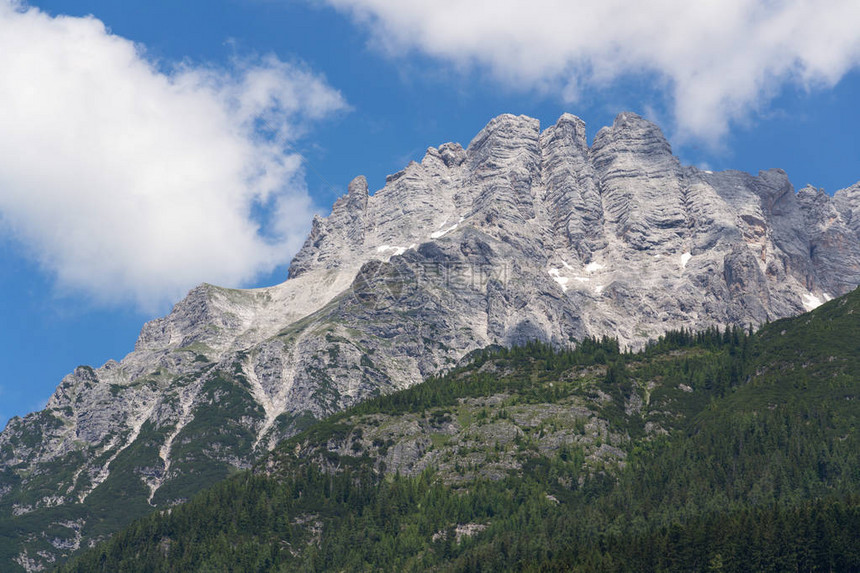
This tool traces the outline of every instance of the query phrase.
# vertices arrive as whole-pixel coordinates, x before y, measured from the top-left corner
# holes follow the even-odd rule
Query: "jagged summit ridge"
[[[548,261],[558,252],[585,265],[607,248],[614,254],[627,247],[657,256],[693,257],[727,241],[756,251],[761,272],[792,277],[806,290],[781,304],[800,312],[807,290],[817,297],[842,293],[857,281],[856,256],[850,257],[846,272],[834,283],[815,261],[799,261],[802,252],[816,249],[817,232],[807,229],[809,205],[796,195],[785,173],[779,170],[762,171],[757,177],[737,172],[709,173],[681,165],[659,128],[635,114],[622,112],[611,126],[600,129],[591,148],[586,143],[584,122],[567,113],[542,133],[536,119],[506,114],[493,119],[464,150],[452,143],[429,149],[424,159],[389,177],[386,186],[374,194],[362,208],[363,229],[350,228],[350,237],[366,237],[361,249],[365,257],[397,255],[462,224],[502,237],[519,240],[528,253]],[[294,277],[312,266],[308,261],[322,261],[331,267],[356,259],[330,255],[347,251],[340,232],[323,229],[341,229],[347,203],[338,202],[328,220],[322,220],[297,256],[290,271]],[[851,205],[857,202],[856,193],[846,202],[847,191],[822,200],[836,216],[827,224],[856,233]],[[768,314],[760,309],[751,322],[766,320]],[[443,162],[440,149],[449,153],[450,159]],[[774,317],[791,311],[777,310]],[[769,238],[764,230],[772,226]]]
[[[388,177],[383,188],[370,193],[365,177],[355,177],[328,217],[315,217],[308,239],[290,265],[290,279],[269,289],[237,290],[201,284],[168,315],[145,324],[132,354],[96,369],[80,368],[63,380],[45,410],[11,422],[0,436],[0,520],[57,507],[77,511],[100,502],[100,492],[129,487],[140,511],[172,504],[237,467],[246,467],[273,444],[314,420],[370,396],[413,384],[456,363],[471,350],[493,344],[509,345],[536,338],[564,346],[585,336],[616,335],[624,345],[637,346],[669,329],[757,323],[803,312],[860,284],[860,184],[830,195],[808,188],[796,193],[785,172],[775,169],[753,175],[736,171],[712,173],[680,164],[659,127],[633,113],[622,113],[588,145],[584,121],[568,113],[543,131],[537,119],[506,114],[492,119],[465,148],[455,142],[429,148],[423,159]],[[46,487],[41,478],[49,467],[70,467]]]

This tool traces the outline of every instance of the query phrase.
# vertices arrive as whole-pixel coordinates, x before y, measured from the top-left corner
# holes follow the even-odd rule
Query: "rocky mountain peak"
[[[473,139],[466,150],[468,167],[479,178],[489,171],[507,170],[519,164],[523,169],[528,170],[527,164],[536,162],[539,156],[540,121],[530,117],[505,114],[494,118]]]
[[[760,171],[754,189],[762,198],[764,207],[767,212],[775,214],[783,214],[791,210],[791,206],[796,200],[794,187],[790,181],[786,172],[781,169],[774,168],[763,171]]]
[[[541,135],[542,147],[551,151],[554,148],[561,145],[569,146],[578,150],[583,153],[587,153],[588,147],[585,122],[576,116],[569,113],[564,113],[554,125],[547,128]]]
[[[433,161],[438,161],[447,168],[452,168],[457,167],[465,161],[466,157],[466,152],[459,143],[445,143],[438,148],[428,147],[425,157],[422,161],[422,165],[427,166],[428,162]]]
[[[817,188],[810,184],[808,184],[797,191],[798,199],[807,200],[814,200],[820,196],[824,200],[828,196],[826,192],[821,188]]]
[[[347,194],[350,210],[363,210],[366,208],[369,195],[367,180],[363,175],[361,175],[354,178],[348,185],[348,194]]]
[[[472,140],[466,149],[473,154],[490,142],[507,146],[510,142],[521,140],[537,140],[540,133],[540,123],[538,119],[522,115],[502,114],[490,120],[487,124]]]
[[[844,219],[847,225],[856,233],[860,234],[860,182],[845,189],[836,192],[833,197],[834,203]]]
[[[167,316],[146,324],[132,354],[99,368],[81,367],[64,379],[45,410],[11,422],[0,436],[0,522],[38,510],[62,520],[116,519],[115,491],[140,513],[177,502],[238,467],[247,467],[272,445],[319,418],[374,395],[409,386],[454,365],[474,349],[538,339],[563,347],[587,336],[616,336],[624,347],[639,347],[669,329],[755,324],[807,311],[860,285],[860,183],[830,196],[809,188],[796,193],[785,171],[770,170],[754,175],[737,171],[711,172],[681,165],[659,127],[635,114],[623,112],[588,145],[583,121],[567,113],[541,133],[538,119],[506,114],[492,119],[466,147],[447,142],[388,178],[385,185],[371,194],[365,177],[356,177],[326,217],[315,217],[308,238],[291,263],[289,280],[271,287],[246,291],[201,284]],[[57,547],[34,540],[27,555],[58,555]],[[54,467],[71,468],[53,478]]]
[[[668,158],[672,156],[671,146],[660,128],[655,124],[634,113],[624,112],[617,115],[611,127],[605,127],[599,130],[594,140],[593,147],[596,155],[617,154],[626,154],[653,159],[660,158]]]

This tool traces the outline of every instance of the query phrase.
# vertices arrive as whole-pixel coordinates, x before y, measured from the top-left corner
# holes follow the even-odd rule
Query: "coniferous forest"
[[[239,474],[179,506],[146,517],[67,564],[60,571],[580,571],[860,571],[860,297],[858,290],[804,315],[768,324],[754,334],[748,327],[671,332],[642,351],[626,352],[613,339],[585,340],[560,350],[537,342],[513,349],[496,348],[474,353],[461,367],[410,389],[374,399],[321,422],[284,443],[249,472]]]

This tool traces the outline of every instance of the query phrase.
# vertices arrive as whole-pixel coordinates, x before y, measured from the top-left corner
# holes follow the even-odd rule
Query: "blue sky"
[[[531,2],[528,10],[509,0],[452,4],[386,0],[110,1],[34,1],[27,5],[0,0],[0,203],[0,421],[41,408],[63,376],[79,364],[97,365],[130,352],[143,321],[164,314],[195,283],[210,282],[233,287],[279,283],[315,212],[326,213],[354,175],[366,175],[372,189],[431,146],[454,140],[466,144],[495,114],[529,114],[548,126],[565,110],[585,119],[591,136],[621,111],[632,110],[660,122],[682,161],[715,170],[784,168],[797,188],[809,183],[832,192],[860,181],[860,72],[860,1],[795,2],[744,0],[694,3],[663,0],[648,2]]]

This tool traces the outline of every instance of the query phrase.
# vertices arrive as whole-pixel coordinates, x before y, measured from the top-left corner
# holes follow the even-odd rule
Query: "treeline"
[[[689,515],[679,510],[668,524],[655,526],[644,518],[640,508],[631,507],[629,513],[615,518],[600,491],[612,486],[595,477],[586,481],[577,493],[557,505],[547,497],[545,479],[553,470],[547,461],[530,476],[498,482],[480,482],[465,494],[437,484],[429,472],[415,478],[396,477],[383,481],[371,473],[349,469],[335,476],[310,469],[278,481],[250,474],[224,483],[186,505],[140,520],[95,551],[91,551],[60,571],[85,573],[135,571],[404,571],[437,570],[478,572],[515,571],[860,571],[860,555],[855,538],[860,529],[860,497],[834,497],[791,505],[776,503]],[[457,525],[472,524],[487,528],[472,537],[457,538]]]
[[[367,400],[346,412],[334,415],[330,420],[339,420],[347,416],[368,414],[380,412],[390,415],[412,412],[453,405],[461,398],[484,396],[502,392],[509,392],[526,396],[532,393],[531,400],[546,399],[551,400],[560,396],[559,391],[544,394],[548,387],[541,383],[555,378],[559,373],[578,366],[585,367],[616,361],[623,356],[617,340],[604,337],[600,339],[586,339],[568,349],[560,349],[544,342],[534,341],[512,348],[500,347],[474,352],[469,363],[443,376],[431,377],[421,384],[401,391]],[[500,376],[497,371],[502,369],[519,370],[519,374]],[[495,364],[493,369],[482,371],[482,366],[491,361]],[[538,382],[531,374],[536,372],[540,375]]]
[[[541,341],[531,341],[521,346],[492,348],[473,352],[469,363],[441,377],[430,377],[424,383],[402,391],[370,399],[343,413],[335,415],[332,419],[340,419],[347,415],[357,415],[381,412],[392,415],[452,405],[460,398],[483,396],[501,392],[512,392],[534,401],[552,401],[565,395],[562,387],[558,385],[549,386],[539,383],[556,379],[558,375],[573,368],[606,367],[605,381],[611,385],[624,379],[627,363],[685,348],[699,348],[711,354],[712,361],[723,361],[727,370],[725,376],[718,374],[711,376],[713,383],[726,387],[737,385],[742,375],[742,365],[747,356],[751,337],[744,328],[727,327],[724,331],[713,327],[697,334],[686,330],[670,331],[640,352],[623,351],[617,339],[608,337],[586,338],[566,348],[560,348]],[[683,362],[686,376],[692,368],[699,368],[702,378],[711,373],[711,367],[694,357]],[[520,375],[499,376],[497,370],[520,370]],[[493,361],[495,368],[482,372],[482,366]],[[725,355],[715,352],[726,349]]]
[[[640,573],[646,571],[677,572],[701,571],[714,572],[836,572],[860,572],[860,550],[855,540],[860,528],[860,498],[851,498],[808,501],[797,507],[770,506],[746,508],[704,516],[700,516],[643,533],[632,526],[621,525],[610,531],[595,532],[571,516],[556,514],[521,523],[530,531],[526,536],[512,530],[496,536],[489,542],[466,550],[440,570],[472,572],[511,571],[551,571]]]
[[[673,349],[695,347],[709,349],[731,346],[736,347],[744,345],[753,334],[753,330],[751,326],[745,329],[735,325],[726,325],[722,331],[716,325],[700,331],[683,328],[666,332],[655,341],[647,345],[648,350],[660,352]]]
[[[325,422],[281,446],[286,452],[299,442],[324,444],[333,432],[351,432],[350,417],[374,414],[389,416],[450,407],[460,398],[505,393],[520,401],[553,402],[569,396],[598,396],[603,418],[630,438],[624,465],[616,472],[596,465],[584,470],[582,451],[574,442],[551,455],[529,454],[523,468],[497,481],[473,481],[457,489],[443,485],[430,470],[416,477],[377,474],[371,457],[327,455],[338,460],[339,472],[327,472],[295,458],[271,477],[259,470],[224,482],[182,506],[147,517],[59,570],[68,572],[121,571],[611,571],[860,571],[860,443],[858,439],[860,379],[854,342],[844,336],[857,330],[860,304],[834,315],[833,304],[825,306],[826,320],[807,317],[771,324],[760,335],[738,328],[670,332],[641,352],[623,352],[615,340],[590,339],[564,350],[540,343],[475,353],[472,364],[408,390],[369,401]],[[666,435],[645,427],[644,417],[630,409],[631,397],[644,392],[643,403],[650,403],[649,421],[671,431]]]

